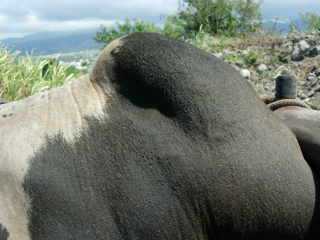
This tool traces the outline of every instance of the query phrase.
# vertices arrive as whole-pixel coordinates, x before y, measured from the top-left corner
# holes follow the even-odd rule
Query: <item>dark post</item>
[[[275,96],[276,100],[287,99],[296,99],[297,95],[297,81],[295,77],[286,71],[280,74],[276,79],[276,85]]]

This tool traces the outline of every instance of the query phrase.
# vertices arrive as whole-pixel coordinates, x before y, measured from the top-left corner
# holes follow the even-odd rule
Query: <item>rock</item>
[[[314,79],[311,83],[310,85],[312,88],[316,86],[318,83],[318,79]]]
[[[218,58],[222,58],[223,57],[223,53],[214,53],[213,55]]]
[[[304,60],[304,55],[300,48],[299,48],[296,46],[295,46],[291,56],[291,60],[294,61],[300,61]]]
[[[300,50],[305,53],[310,49],[310,47],[309,43],[305,40],[301,40],[301,42],[300,40],[298,44],[297,44]]]
[[[319,110],[320,106],[320,94],[318,93],[313,96],[311,97],[313,98],[308,99],[308,104],[314,109]]]
[[[281,47],[284,51],[291,52],[293,51],[293,46],[292,42],[287,42],[283,43]]]
[[[251,77],[251,72],[247,69],[241,69],[240,72],[241,76],[246,79],[250,79]]]
[[[299,94],[299,98],[302,100],[308,99],[307,98],[307,97],[304,93],[300,93],[302,94]]]
[[[316,92],[320,92],[320,86],[318,86],[314,88],[315,93]]]
[[[267,71],[268,69],[268,68],[265,64],[261,64],[257,67],[257,71],[260,73],[263,73]]]
[[[309,57],[314,57],[318,56],[320,52],[320,48],[318,47],[314,47],[310,48],[311,49],[307,52],[306,56]]]
[[[278,56],[278,60],[282,63],[289,63],[290,57],[290,53],[286,52],[282,51],[284,52],[281,52]]]
[[[313,90],[311,90],[307,95],[308,98],[310,98],[314,96],[315,95],[315,91]]]
[[[304,60],[304,57],[307,56],[316,56],[319,54],[317,48],[311,48],[310,44],[305,40],[301,40],[294,46],[291,57],[292,61],[300,61]]]
[[[317,81],[317,76],[313,73],[309,73],[306,79],[308,82],[312,82]]]
[[[318,78],[320,75],[320,69],[316,69],[315,71],[314,69],[314,73]]]

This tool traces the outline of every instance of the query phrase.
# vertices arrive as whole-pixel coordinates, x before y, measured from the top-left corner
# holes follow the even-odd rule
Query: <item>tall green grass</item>
[[[59,64],[56,60],[50,59],[42,59],[29,56],[19,56],[8,51],[8,50],[0,46],[0,97],[9,101],[18,100],[53,87],[59,86],[73,78],[77,73],[66,66]]]

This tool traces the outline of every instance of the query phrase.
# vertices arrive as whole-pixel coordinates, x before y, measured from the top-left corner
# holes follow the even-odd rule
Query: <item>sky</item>
[[[37,32],[50,31],[70,31],[97,28],[102,25],[110,26],[116,22],[127,17],[132,19],[137,18],[159,22],[165,16],[176,12],[179,5],[177,0],[0,0],[0,39],[11,37],[18,37]],[[279,17],[284,20],[298,17],[300,12],[311,11],[320,13],[320,0],[263,0],[262,6],[263,16],[268,19]]]

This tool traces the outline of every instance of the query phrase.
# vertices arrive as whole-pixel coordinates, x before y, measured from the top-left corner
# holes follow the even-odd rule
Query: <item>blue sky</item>
[[[48,31],[66,31],[96,28],[102,25],[112,25],[115,21],[123,19],[127,17],[132,18],[140,18],[154,21],[158,21],[166,15],[174,13],[178,7],[178,0],[0,0],[0,38],[15,37],[37,32]],[[263,13],[265,18],[279,17],[284,20],[298,17],[300,12],[311,11],[320,13],[320,0],[264,0],[262,5]]]

